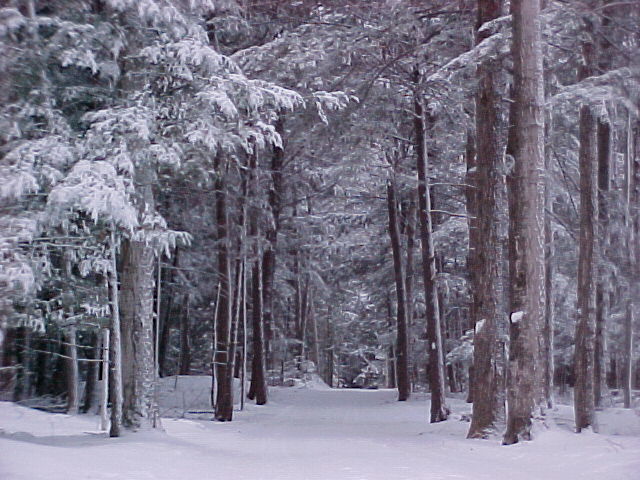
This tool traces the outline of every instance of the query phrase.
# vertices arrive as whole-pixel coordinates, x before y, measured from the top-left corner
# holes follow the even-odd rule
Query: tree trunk
[[[396,354],[396,378],[398,390],[398,401],[406,401],[410,395],[410,389],[408,363],[408,337],[406,313],[406,306],[405,279],[402,258],[401,244],[398,223],[398,207],[396,197],[395,183],[389,182],[387,185],[387,201],[389,221],[389,232],[391,243],[393,260],[397,302],[397,327]]]
[[[121,428],[123,420],[123,387],[122,354],[121,327],[119,307],[120,303],[119,294],[118,274],[116,256],[116,249],[115,228],[112,224],[111,231],[111,250],[110,254],[111,258],[111,270],[109,273],[109,283],[108,287],[110,299],[110,305],[111,309],[110,322],[109,348],[112,365],[108,382],[109,388],[109,396],[111,400],[111,414],[110,437],[119,437],[121,434]]]
[[[594,366],[594,403],[596,407],[602,407],[602,396],[604,371],[605,345],[605,325],[608,314],[607,301],[609,294],[606,280],[606,272],[605,263],[609,248],[609,227],[608,198],[610,186],[611,138],[611,126],[604,119],[599,119],[597,125],[598,179],[598,238],[599,264],[596,288],[596,312]]]
[[[596,294],[595,287],[596,268],[595,255],[595,234],[597,215],[597,139],[596,134],[597,122],[590,106],[581,106],[579,127],[580,131],[579,166],[580,176],[580,227],[577,294],[578,300],[578,311],[576,327],[574,370],[575,374],[574,395],[574,403],[576,432],[593,425],[595,412],[594,395],[595,307]],[[592,43],[584,42],[583,47],[584,66],[580,70],[579,80],[583,80],[592,74],[594,51]],[[590,34],[592,29],[588,28]]]
[[[276,266],[276,254],[282,199],[284,192],[283,172],[284,160],[284,148],[274,146],[271,161],[271,178],[272,182],[268,197],[270,211],[272,218],[265,233],[266,241],[266,248],[263,255],[262,280],[264,339],[265,356],[268,368],[273,368],[273,356],[271,350],[271,345],[273,334],[273,328],[274,282]],[[275,124],[276,131],[282,138],[284,135],[284,117],[282,112]]]
[[[545,249],[545,310],[543,330],[543,352],[544,374],[544,396],[547,408],[552,408],[554,401],[554,311],[553,272],[554,250],[554,238],[551,219],[551,213],[553,210],[553,203],[551,197],[551,178],[550,157],[551,153],[545,148],[545,165],[546,169],[545,182],[545,222],[544,227]]]
[[[444,383],[445,377],[442,338],[436,281],[435,254],[432,233],[431,205],[427,172],[428,164],[424,110],[420,93],[416,91],[414,103],[414,127],[416,139],[416,154],[418,177],[418,197],[423,274],[427,321],[427,339],[429,343],[428,376],[431,398],[430,423],[447,420],[449,414],[449,410],[446,404]],[[414,72],[414,87],[419,90],[420,76],[417,67]]]
[[[638,127],[632,128],[630,113],[627,128],[627,150],[626,154],[627,166],[627,196],[626,221],[630,259],[630,277],[634,279],[631,283],[627,302],[626,313],[624,321],[624,340],[622,359],[622,384],[624,408],[632,408],[633,366],[633,332],[635,309],[638,303],[637,299],[640,292],[637,279],[640,278],[640,142],[637,141]]]
[[[495,431],[497,422],[504,418],[503,366],[501,360],[501,344],[498,331],[503,318],[501,273],[503,254],[499,223],[504,216],[498,211],[503,204],[499,199],[505,195],[505,187],[503,175],[503,157],[500,137],[504,129],[501,119],[500,103],[501,95],[497,88],[500,68],[492,61],[478,65],[479,88],[476,97],[476,134],[477,162],[475,179],[477,207],[477,233],[473,236],[478,243],[472,246],[475,250],[475,282],[472,286],[475,318],[474,353],[474,374],[483,380],[474,384],[472,421],[467,438],[485,438]],[[502,15],[502,0],[479,0],[477,27]],[[477,43],[483,41],[485,36],[479,33]]]
[[[531,438],[532,416],[544,397],[540,346],[544,311],[544,93],[539,0],[511,0],[513,20],[514,97],[510,151],[514,153],[514,169],[509,187],[510,224],[509,235],[510,284],[510,340],[507,397],[508,401],[507,430],[503,439],[503,444],[511,444]]]
[[[123,420],[123,424],[127,427],[135,429],[143,427],[145,422],[151,424],[154,407],[154,387],[155,383],[154,358],[153,309],[154,275],[154,254],[150,246],[144,241],[126,239],[122,242],[121,253],[122,266],[120,307],[122,323]]]
[[[416,383],[415,368],[411,368],[412,362],[416,362],[413,356],[413,349],[414,339],[412,333],[413,329],[414,311],[414,261],[416,218],[416,209],[415,202],[411,200],[407,215],[406,232],[407,242],[405,283],[406,297],[406,318],[408,337],[408,355],[407,353],[408,368],[410,372],[410,391]]]
[[[275,256],[267,262],[261,254],[257,241],[259,232],[258,218],[259,212],[253,201],[249,213],[249,237],[254,241],[254,261],[252,269],[251,293],[252,301],[252,370],[251,381],[247,397],[251,400],[255,399],[258,405],[263,405],[267,403],[268,395],[266,376],[265,340],[263,300],[264,300],[263,281],[266,277],[262,269],[263,261],[266,268],[275,267],[275,262],[273,265],[268,262],[275,261]],[[257,158],[253,154],[250,159],[250,195],[254,200],[258,193]]]
[[[229,362],[228,355],[231,338],[231,321],[232,311],[231,307],[232,299],[229,257],[229,237],[226,187],[224,182],[227,166],[220,153],[216,156],[215,169],[218,175],[215,185],[217,239],[217,267],[219,283],[219,296],[215,331],[216,339],[215,343],[214,362],[215,375],[217,382],[217,386],[214,419],[220,421],[231,421],[233,414],[233,400],[232,377],[231,372],[228,372]]]

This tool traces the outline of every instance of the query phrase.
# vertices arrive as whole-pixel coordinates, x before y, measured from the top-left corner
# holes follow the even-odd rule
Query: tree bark
[[[428,372],[428,377],[431,394],[430,423],[447,420],[449,414],[449,410],[446,404],[444,383],[445,377],[442,338],[436,281],[435,254],[432,233],[431,205],[427,173],[428,165],[424,109],[420,93],[416,90],[414,101],[414,127],[416,139],[416,156],[418,176],[418,212],[420,220],[420,229],[423,275],[427,321],[427,339],[429,343]],[[414,86],[418,91],[420,80],[419,69],[414,70]]]
[[[574,403],[576,430],[578,432],[593,425],[595,412],[594,393],[595,309],[596,294],[595,287],[596,268],[595,255],[595,233],[597,217],[597,140],[596,136],[597,122],[590,106],[581,106],[579,127],[580,133],[579,165],[580,177],[580,226],[577,293],[578,299],[578,314],[576,328],[574,370],[575,374],[574,395]],[[594,57],[594,49],[591,43],[585,42],[583,46],[584,65],[581,69],[579,81],[587,78],[592,72]],[[590,34],[592,29],[588,28]]]
[[[123,410],[123,423],[126,427],[136,429],[142,427],[145,422],[151,423],[154,406],[154,387],[155,383],[154,358],[153,309],[154,275],[154,252],[145,241],[126,239],[122,241],[121,253],[122,271],[120,304],[122,336]]]
[[[410,372],[410,392],[417,379],[415,375],[415,368],[411,368],[411,364],[415,361],[413,358],[413,347],[412,334],[414,315],[414,255],[415,247],[416,211],[415,203],[412,199],[407,214],[406,232],[407,242],[405,283],[406,297],[406,319],[408,340],[407,357],[408,368]]]
[[[598,179],[598,249],[599,255],[596,290],[596,313],[594,363],[594,403],[596,408],[602,406],[602,396],[604,371],[605,345],[605,327],[608,314],[608,306],[609,291],[605,279],[607,275],[605,264],[609,248],[609,227],[608,198],[610,186],[611,138],[611,126],[604,119],[599,119],[597,125]]]
[[[410,394],[409,372],[408,365],[408,333],[407,329],[405,279],[402,258],[401,244],[398,223],[398,207],[396,197],[396,190],[395,183],[389,182],[387,185],[387,200],[389,223],[389,233],[391,242],[394,270],[394,276],[396,289],[397,307],[397,316],[396,363],[396,377],[398,392],[398,401],[405,401],[409,398]]]
[[[268,397],[266,378],[265,338],[263,300],[264,300],[263,281],[265,275],[262,269],[263,264],[269,268],[275,267],[275,256],[267,261],[261,254],[258,244],[258,236],[259,232],[258,219],[259,214],[255,200],[258,193],[257,157],[253,154],[250,159],[250,195],[253,200],[249,210],[249,237],[254,241],[254,260],[252,270],[251,290],[252,308],[252,362],[251,367],[252,371],[251,380],[247,397],[251,400],[255,399],[257,405],[263,405],[267,403]],[[269,263],[273,260],[273,264]]]
[[[227,166],[220,152],[215,158],[215,169],[218,174],[218,178],[215,183],[216,218],[217,234],[217,267],[219,283],[219,296],[215,332],[216,336],[214,358],[215,376],[217,380],[217,386],[214,419],[220,421],[231,421],[233,414],[233,400],[232,377],[231,372],[228,372],[229,364],[228,354],[231,337],[231,305],[232,299],[229,256],[229,239],[227,201],[225,179]]]
[[[545,166],[546,170],[545,181],[545,222],[544,227],[545,249],[545,310],[543,330],[543,353],[544,375],[544,396],[547,408],[553,408],[554,400],[554,331],[554,293],[553,289],[554,237],[552,228],[551,215],[553,208],[553,202],[551,196],[551,169],[550,164],[551,153],[545,147]],[[545,125],[546,134],[551,130]]]
[[[271,161],[271,178],[272,182],[268,197],[269,209],[272,217],[265,232],[265,236],[267,241],[265,250],[263,255],[262,280],[264,339],[265,358],[267,363],[266,368],[273,368],[273,356],[271,350],[273,331],[274,279],[275,279],[277,242],[284,189],[283,173],[284,159],[284,148],[274,146]],[[276,131],[282,138],[284,134],[284,117],[282,112],[275,124]]]
[[[510,341],[507,397],[508,401],[507,430],[503,439],[503,444],[511,444],[531,438],[532,416],[544,397],[541,363],[541,333],[543,323],[545,294],[544,289],[544,93],[539,0],[512,0],[513,27],[514,95],[511,139],[515,144],[510,147],[514,154],[514,169],[509,187],[510,224],[509,235],[510,284]]]
[[[501,134],[504,129],[501,121],[500,96],[497,85],[500,73],[499,67],[492,62],[485,62],[478,66],[479,89],[476,95],[476,134],[477,162],[475,179],[477,207],[476,233],[473,237],[478,243],[472,246],[476,251],[472,288],[475,318],[474,353],[474,374],[483,380],[474,384],[472,421],[467,438],[486,438],[496,430],[497,422],[504,418],[503,366],[501,360],[501,344],[498,333],[502,318],[502,291],[501,273],[503,254],[499,223],[504,216],[499,211],[503,203],[499,198],[504,198],[505,192],[502,146],[500,140]],[[502,0],[479,0],[477,28],[502,15]],[[477,44],[484,40],[484,35],[478,33]]]
[[[121,434],[121,428],[123,420],[123,384],[121,327],[119,307],[120,302],[119,297],[119,289],[116,250],[115,228],[112,224],[111,231],[111,270],[109,273],[109,283],[108,287],[111,307],[109,345],[110,356],[112,360],[112,367],[110,370],[110,377],[108,381],[109,387],[109,396],[111,400],[111,414],[110,437],[119,437]]]

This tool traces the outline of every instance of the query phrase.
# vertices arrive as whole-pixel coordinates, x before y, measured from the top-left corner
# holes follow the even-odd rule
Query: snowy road
[[[464,440],[468,423],[460,420],[458,415],[448,422],[432,425],[426,423],[428,404],[423,397],[404,403],[395,402],[395,391],[383,390],[376,391],[291,388],[273,390],[270,405],[263,407],[250,406],[230,423],[190,420],[163,420],[166,433],[150,432],[130,434],[123,438],[107,440],[82,432],[95,429],[94,419],[84,417],[54,416],[5,404],[0,405],[0,476],[1,480],[68,480],[72,479],[175,480],[233,479],[238,480],[332,480],[503,479],[640,480],[640,437],[587,434],[577,435],[556,426],[542,432],[535,441],[507,447],[500,446],[498,441]],[[463,402],[454,402],[454,410],[469,409]]]

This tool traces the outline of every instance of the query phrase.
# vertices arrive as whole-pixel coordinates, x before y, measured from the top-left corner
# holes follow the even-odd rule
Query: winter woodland
[[[639,479],[640,471],[640,0],[0,0],[0,478],[9,480],[231,478],[264,479]]]

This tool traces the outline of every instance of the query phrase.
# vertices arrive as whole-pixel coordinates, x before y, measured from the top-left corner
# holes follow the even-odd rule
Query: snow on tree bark
[[[109,352],[112,364],[108,381],[109,391],[109,397],[111,402],[110,425],[109,437],[119,437],[121,434],[121,429],[123,421],[123,382],[122,359],[122,329],[120,315],[119,284],[118,278],[115,228],[112,223],[110,234],[110,260],[111,264],[109,273],[108,288],[110,300],[110,322],[109,326],[110,334],[106,337],[109,341]]]
[[[580,108],[579,129],[580,219],[578,274],[577,296],[578,296],[574,362],[575,381],[574,388],[574,405],[576,429],[578,432],[593,425],[595,412],[594,393],[594,377],[596,314],[596,279],[595,236],[598,213],[597,194],[597,120],[590,106],[585,105]],[[585,33],[590,37],[582,45],[584,63],[579,72],[579,81],[588,77],[593,73],[595,58],[595,50],[592,41],[593,26],[588,22]]]
[[[135,429],[151,425],[154,408],[155,369],[154,364],[153,305],[155,255],[152,249],[144,240],[123,239],[121,250],[121,262],[122,266],[120,298],[120,307],[122,334],[123,409],[123,426]]]
[[[470,248],[476,248],[473,282],[472,286],[475,318],[474,351],[474,375],[483,380],[474,384],[472,421],[467,438],[485,438],[496,429],[497,422],[504,418],[504,378],[502,360],[502,344],[499,338],[500,325],[503,321],[501,269],[504,256],[500,235],[500,220],[505,217],[500,212],[506,192],[503,174],[503,157],[500,136],[504,129],[501,119],[499,85],[501,71],[492,61],[478,65],[479,86],[476,95],[476,144],[477,154],[475,179],[477,208],[476,233],[473,238],[478,242]],[[502,15],[502,0],[479,0],[477,28]],[[484,35],[479,33],[477,43],[482,42]]]
[[[544,395],[541,362],[541,334],[544,312],[545,291],[544,286],[544,93],[539,0],[513,0],[511,4],[513,27],[512,53],[514,62],[514,116],[511,120],[515,143],[512,147],[514,154],[514,169],[510,183],[510,233],[509,242],[510,276],[510,340],[507,397],[507,430],[503,439],[503,444],[512,444],[522,440],[531,439],[532,418]]]

